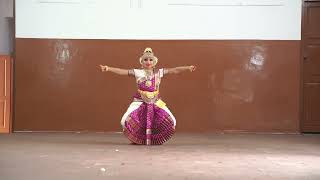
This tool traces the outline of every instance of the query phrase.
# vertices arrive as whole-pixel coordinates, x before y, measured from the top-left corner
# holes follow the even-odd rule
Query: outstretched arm
[[[101,71],[104,72],[112,72],[119,75],[128,75],[129,71],[130,70],[124,69],[116,68],[104,65],[100,65]]]
[[[165,68],[165,73],[168,74],[177,74],[182,72],[185,71],[189,70],[191,72],[195,71],[196,67],[192,65],[190,66],[184,66],[172,68]]]

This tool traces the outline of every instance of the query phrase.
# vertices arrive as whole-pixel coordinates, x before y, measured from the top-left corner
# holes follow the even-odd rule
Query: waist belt
[[[159,90],[151,92],[147,91],[143,91],[138,89],[138,91],[142,97],[147,97],[145,98],[151,99],[155,98],[159,93]]]
[[[143,101],[147,103],[155,103],[158,107],[162,108],[166,107],[166,103],[165,103],[160,99],[158,99],[159,91],[159,90],[151,92],[139,90],[138,88],[138,91],[140,94]]]

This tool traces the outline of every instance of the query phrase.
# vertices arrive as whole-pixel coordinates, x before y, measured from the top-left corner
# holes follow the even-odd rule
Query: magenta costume
[[[129,71],[129,75],[136,77],[137,87],[137,92],[134,96],[133,102],[130,105],[127,111],[123,116],[121,123],[123,130],[125,136],[132,142],[136,144],[153,145],[158,145],[162,144],[171,138],[174,133],[176,122],[175,118],[160,97],[159,90],[161,79],[165,73],[165,70],[163,69],[154,70],[152,76],[147,76],[146,72],[142,69],[134,69]]]

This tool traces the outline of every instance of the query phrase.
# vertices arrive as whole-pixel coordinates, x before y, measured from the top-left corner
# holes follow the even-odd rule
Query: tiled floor
[[[154,179],[169,180],[190,180],[239,179],[243,180],[256,179],[281,179],[312,180],[320,179],[320,134],[314,134],[303,135],[289,134],[175,134],[173,138],[163,145],[159,146],[152,146],[130,145],[126,138],[120,133],[14,133],[12,134],[0,134],[0,180],[98,180],[102,179],[115,180],[127,179],[146,180]]]

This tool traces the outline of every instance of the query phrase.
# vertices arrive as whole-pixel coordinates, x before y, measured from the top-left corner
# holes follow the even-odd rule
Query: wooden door
[[[11,72],[11,63],[12,65],[10,56],[4,56],[0,55],[0,133],[7,133],[11,132],[11,93],[11,87],[12,83],[11,78],[12,77]]]
[[[302,82],[302,109],[301,132],[320,132],[320,0],[316,1],[314,0],[312,1],[304,1],[303,5],[302,36],[302,75],[303,75]]]

